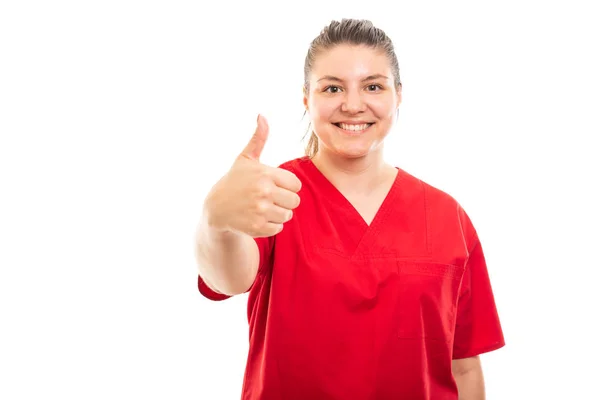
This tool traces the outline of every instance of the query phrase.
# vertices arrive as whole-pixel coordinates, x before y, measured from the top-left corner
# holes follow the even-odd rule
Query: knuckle
[[[254,209],[256,213],[260,215],[264,215],[266,213],[267,209],[267,203],[263,201],[260,201],[256,202]]]
[[[269,198],[272,194],[273,190],[272,186],[264,182],[259,185],[258,189],[258,193],[259,197],[264,198]]]
[[[262,168],[258,171],[258,175],[261,180],[263,180],[267,181],[271,179],[271,174],[268,168]]]
[[[251,232],[256,233],[258,233],[263,229],[264,225],[261,220],[255,220],[250,224],[250,228]]]

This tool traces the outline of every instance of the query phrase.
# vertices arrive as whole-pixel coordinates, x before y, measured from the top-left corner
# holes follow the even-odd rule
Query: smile
[[[343,131],[349,133],[357,134],[362,133],[369,129],[373,124],[374,123],[356,124],[334,123],[335,126],[339,128]]]

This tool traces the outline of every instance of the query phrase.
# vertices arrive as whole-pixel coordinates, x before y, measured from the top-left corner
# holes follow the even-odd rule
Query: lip
[[[350,125],[357,125],[368,124],[372,124],[375,122],[363,121],[337,121],[339,122],[334,122],[334,124],[338,124],[342,123]]]
[[[366,129],[358,131],[354,131],[346,130],[337,125],[339,124],[337,123],[333,123],[333,125],[343,133],[347,135],[360,135],[369,130],[374,124],[375,123],[364,122],[362,123],[353,123],[358,125],[365,124],[369,124],[369,125]],[[342,122],[340,123],[345,123],[351,125],[353,124],[351,124],[346,122]]]

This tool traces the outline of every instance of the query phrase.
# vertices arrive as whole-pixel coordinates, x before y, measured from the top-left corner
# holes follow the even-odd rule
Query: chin
[[[332,152],[337,155],[345,158],[352,159],[362,158],[369,155],[374,149],[370,146],[363,146],[341,147],[333,146],[333,148],[330,147],[328,150],[333,150]]]

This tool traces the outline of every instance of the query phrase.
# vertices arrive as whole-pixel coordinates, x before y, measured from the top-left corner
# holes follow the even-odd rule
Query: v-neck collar
[[[304,157],[306,163],[309,169],[313,171],[311,174],[319,188],[319,192],[324,198],[323,200],[328,202],[345,214],[348,218],[347,223],[356,227],[362,234],[357,246],[355,250],[351,256],[359,256],[364,252],[362,249],[368,250],[368,246],[376,239],[377,235],[390,212],[400,192],[400,183],[402,179],[402,170],[396,167],[397,173],[393,183],[370,224],[368,224],[356,208],[341,192],[316,166],[310,158]]]

